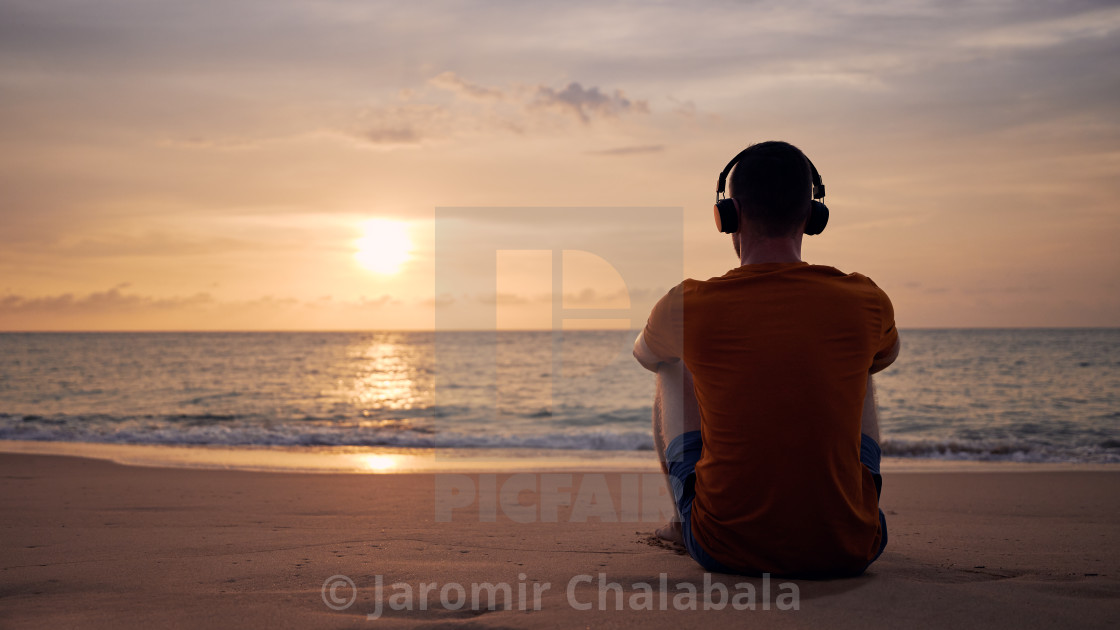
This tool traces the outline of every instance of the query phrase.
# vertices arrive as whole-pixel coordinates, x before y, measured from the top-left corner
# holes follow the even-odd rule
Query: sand
[[[449,485],[502,488],[512,476],[307,474],[148,468],[74,457],[0,454],[2,551],[0,574],[0,626],[7,628],[249,627],[288,628],[537,628],[608,627],[945,628],[1113,627],[1120,622],[1120,480],[1118,472],[952,472],[887,474],[882,504],[889,517],[891,542],[882,558],[861,578],[826,581],[796,581],[713,575],[706,599],[704,572],[688,558],[650,540],[654,522],[641,522],[641,509],[662,505],[642,491],[638,476],[615,472],[571,477],[575,506],[556,505],[556,522],[541,522],[540,498],[554,502],[566,493],[539,488],[558,479],[521,474],[506,489],[531,481],[538,491],[513,492],[532,514],[484,500],[437,513],[437,482],[446,498]],[[510,584],[511,601],[490,605],[482,589],[479,610],[471,610],[470,588],[485,582]],[[702,609],[720,603],[719,584],[744,608],[753,588],[755,609]],[[390,603],[408,604],[407,590],[392,583],[409,584],[413,610],[392,610]],[[357,589],[340,580],[333,589],[323,583],[336,574],[349,577]],[[420,610],[420,585],[432,583],[425,610]],[[463,610],[452,610],[460,585],[468,599]],[[599,610],[599,574],[603,574],[607,610]],[[589,510],[624,522],[584,518]],[[452,503],[478,498],[470,493],[452,496]],[[531,595],[548,584],[536,602]]]

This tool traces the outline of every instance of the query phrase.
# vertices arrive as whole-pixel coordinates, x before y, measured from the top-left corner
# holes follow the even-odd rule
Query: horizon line
[[[347,334],[393,332],[400,333],[475,332],[640,332],[643,328],[626,329],[614,328],[590,329],[572,329],[568,330],[548,328],[486,329],[470,328],[425,329],[371,328],[369,329],[118,329],[96,329],[80,330],[76,329],[40,330],[0,330],[0,334],[197,334],[228,334],[232,333],[245,334],[260,333],[264,334],[285,333],[340,333]],[[990,330],[1119,330],[1120,325],[1081,325],[1059,326],[931,326],[899,327],[899,331]]]

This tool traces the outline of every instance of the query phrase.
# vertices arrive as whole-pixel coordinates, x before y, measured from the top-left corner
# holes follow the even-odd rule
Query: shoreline
[[[336,474],[480,473],[547,472],[659,472],[659,465],[652,451],[604,451],[528,449],[432,449],[397,447],[309,447],[182,445],[146,445],[48,441],[0,440],[0,453],[80,458],[107,461],[131,467],[283,473]],[[957,459],[908,458],[887,456],[883,458],[881,468],[884,473],[937,473],[1120,472],[1120,463],[1038,462],[992,461]]]

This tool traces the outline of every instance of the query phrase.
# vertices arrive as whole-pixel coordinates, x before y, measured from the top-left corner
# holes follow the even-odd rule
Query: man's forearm
[[[873,377],[869,374],[867,378],[867,383],[862,412],[861,421],[861,432],[879,443],[879,426],[877,408],[873,381]]]

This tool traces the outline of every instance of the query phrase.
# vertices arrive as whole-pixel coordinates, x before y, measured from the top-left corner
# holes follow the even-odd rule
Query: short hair
[[[802,151],[789,143],[778,141],[769,141],[749,146],[730,174],[730,193],[738,202],[746,223],[763,235],[769,237],[792,237],[807,219],[810,205],[812,180],[808,160]]]

